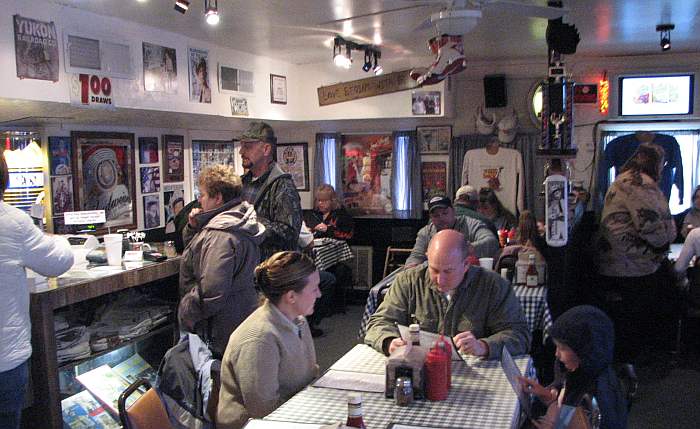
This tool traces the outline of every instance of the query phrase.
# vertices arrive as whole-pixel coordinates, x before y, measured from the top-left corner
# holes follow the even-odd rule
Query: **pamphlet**
[[[125,380],[115,371],[107,365],[103,365],[76,377],[80,383],[88,389],[113,415],[118,416],[118,399],[120,395],[130,384]],[[141,396],[141,392],[134,392],[128,399],[126,404],[127,408]]]
[[[519,401],[521,410],[530,418],[531,417],[530,400],[529,396],[522,388],[522,382],[517,378],[522,375],[520,370],[515,363],[506,346],[504,345],[502,349],[501,361],[501,365],[507,378],[516,394]]]
[[[121,426],[114,417],[112,417],[91,393],[85,390],[61,401],[64,426],[71,429],[78,428],[113,429],[119,429]]]
[[[315,387],[323,387],[347,390],[382,393],[385,391],[385,376],[382,374],[373,374],[329,369],[324,375],[312,384]]]

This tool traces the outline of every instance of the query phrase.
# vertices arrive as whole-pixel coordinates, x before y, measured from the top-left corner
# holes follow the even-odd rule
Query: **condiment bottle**
[[[440,350],[437,341],[428,354],[425,365],[427,374],[426,381],[426,395],[427,399],[437,401],[446,399],[448,395],[448,388],[447,371],[446,367],[449,362],[446,357],[444,352]]]
[[[451,371],[452,353],[452,349],[451,345],[445,338],[444,334],[441,334],[439,339],[437,343],[439,350],[444,353],[447,361],[446,370],[447,380],[447,384],[448,390],[451,389]]]
[[[414,397],[413,390],[412,381],[411,377],[405,377],[403,376],[396,379],[394,398],[395,398],[395,403],[399,406],[407,406],[413,401]]]
[[[412,346],[420,346],[420,325],[416,323],[409,325],[409,338]]]
[[[362,402],[362,397],[360,393],[349,393],[347,399],[348,403],[348,415],[346,423],[346,426],[355,428],[366,429],[366,426],[363,419]]]
[[[526,273],[526,287],[537,287],[539,279],[537,270],[535,262],[535,255],[533,254],[528,255],[529,260],[528,267]]]

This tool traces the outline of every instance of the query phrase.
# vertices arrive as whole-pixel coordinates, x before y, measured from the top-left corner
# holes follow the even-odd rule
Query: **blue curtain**
[[[336,133],[320,133],[316,135],[316,143],[314,161],[315,172],[314,179],[314,191],[320,184],[331,184],[342,201],[341,173],[342,169],[341,144],[340,135]]]
[[[394,145],[393,152],[392,179],[392,195],[393,217],[401,219],[420,219],[422,215],[422,191],[420,174],[412,174],[420,171],[420,154],[416,143],[415,131],[400,131],[393,134]]]

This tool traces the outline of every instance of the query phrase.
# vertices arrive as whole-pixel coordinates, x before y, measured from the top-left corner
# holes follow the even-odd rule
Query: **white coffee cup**
[[[112,266],[121,266],[122,260],[122,246],[123,236],[120,234],[108,234],[103,237],[108,264]]]
[[[481,267],[489,270],[493,270],[493,268],[494,258],[486,257],[484,258],[479,258],[479,263]]]

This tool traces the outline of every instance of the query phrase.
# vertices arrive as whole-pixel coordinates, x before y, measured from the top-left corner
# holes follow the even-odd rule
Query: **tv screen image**
[[[694,84],[694,74],[689,74],[679,75],[633,76],[619,78],[619,111],[621,116],[664,115],[685,115],[693,113]]]

